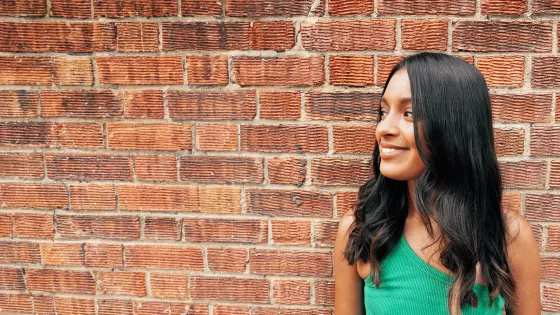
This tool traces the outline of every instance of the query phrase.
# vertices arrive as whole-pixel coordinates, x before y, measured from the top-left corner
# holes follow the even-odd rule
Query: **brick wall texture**
[[[522,213],[531,223],[541,251],[542,314],[560,314],[560,78],[559,30],[560,0],[279,0],[0,0],[0,313],[33,314],[179,314],[214,315],[333,314],[334,292],[332,251],[339,216],[353,207],[359,185],[371,176],[371,156],[381,88],[392,66],[404,57],[422,50],[441,51],[461,57],[479,68],[490,86],[498,157],[505,182],[504,206]]]

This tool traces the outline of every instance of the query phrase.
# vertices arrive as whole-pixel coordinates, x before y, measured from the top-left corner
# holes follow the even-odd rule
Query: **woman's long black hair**
[[[425,52],[407,57],[393,68],[386,82],[383,93],[394,73],[403,68],[407,71],[410,82],[414,122],[414,133],[417,149],[426,167],[416,181],[413,198],[423,222],[432,237],[434,232],[430,219],[438,225],[440,231],[438,240],[442,241],[441,263],[455,274],[453,283],[448,293],[448,308],[452,314],[460,314],[460,308],[467,303],[478,307],[478,301],[473,291],[476,275],[476,265],[479,261],[489,289],[491,305],[499,292],[504,297],[508,310],[516,306],[515,285],[509,265],[507,253],[505,216],[502,211],[502,183],[495,151],[490,100],[486,82],[476,67],[463,60],[446,54]],[[378,288],[380,284],[380,263],[395,246],[402,235],[409,205],[407,181],[395,181],[380,174],[379,147],[376,143],[373,155],[373,177],[360,187],[354,213],[355,219],[345,252],[345,257],[351,265],[360,260],[370,263],[373,281]],[[421,134],[428,152],[420,145]]]

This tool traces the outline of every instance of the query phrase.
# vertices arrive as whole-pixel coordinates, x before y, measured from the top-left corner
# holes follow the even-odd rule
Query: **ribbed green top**
[[[396,246],[385,258],[381,263],[380,275],[381,279],[380,287],[376,288],[370,275],[365,281],[364,288],[364,300],[367,315],[388,315],[405,314],[410,315],[417,314],[428,315],[449,314],[447,306],[447,296],[453,277],[437,269],[418,257],[409,245],[403,235]],[[480,284],[475,284],[473,290],[478,298],[479,304],[477,308],[467,305],[462,308],[462,315],[501,315],[505,300],[499,294],[495,299],[492,307],[488,307],[489,299],[489,292],[488,287]]]

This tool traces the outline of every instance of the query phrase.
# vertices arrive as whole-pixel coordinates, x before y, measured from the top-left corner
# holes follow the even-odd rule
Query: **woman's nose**
[[[384,119],[379,122],[376,128],[376,132],[379,138],[392,135],[393,136],[398,136],[400,132],[399,128],[398,127],[398,118],[393,115],[390,113],[385,115]]]

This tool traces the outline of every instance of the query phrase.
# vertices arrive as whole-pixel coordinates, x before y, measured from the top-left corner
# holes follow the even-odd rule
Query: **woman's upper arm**
[[[357,264],[349,265],[343,254],[347,244],[350,231],[348,231],[354,220],[353,214],[349,211],[340,219],[334,249],[334,267],[335,289],[335,315],[360,315],[365,314],[363,296],[363,280],[359,275],[357,269]]]

